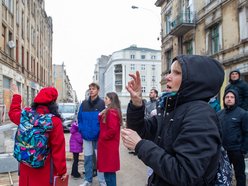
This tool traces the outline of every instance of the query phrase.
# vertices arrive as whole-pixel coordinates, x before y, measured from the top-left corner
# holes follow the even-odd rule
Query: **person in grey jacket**
[[[154,88],[150,90],[149,97],[150,100],[145,104],[145,116],[148,118],[156,114],[156,107],[157,105],[158,91]]]
[[[245,110],[238,106],[238,93],[232,89],[227,89],[223,97],[224,107],[225,108],[217,113],[220,121],[221,122],[222,134],[223,145],[227,152],[230,162],[233,164],[237,186],[245,186],[246,184],[245,165],[244,156],[248,151],[248,114]]]
[[[138,157],[148,166],[152,168],[154,172],[149,178],[148,186],[191,186],[214,185],[217,172],[221,146],[221,137],[218,129],[220,124],[217,116],[215,112],[208,103],[209,99],[218,93],[224,79],[224,70],[219,62],[211,58],[205,56],[191,55],[180,55],[173,59],[170,72],[166,77],[166,91],[160,98],[160,102],[158,106],[158,114],[148,119],[144,119],[144,111],[145,107],[142,102],[140,73],[130,74],[132,78],[126,87],[131,97],[131,101],[128,106],[127,113],[127,129],[122,129],[121,134],[123,143],[127,148],[134,149]]]

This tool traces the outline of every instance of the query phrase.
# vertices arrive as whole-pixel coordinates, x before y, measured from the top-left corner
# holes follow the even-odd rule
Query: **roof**
[[[132,45],[129,47],[121,50],[132,50],[139,51],[154,52],[160,52],[160,50],[157,50],[148,48],[138,47],[136,45]]]

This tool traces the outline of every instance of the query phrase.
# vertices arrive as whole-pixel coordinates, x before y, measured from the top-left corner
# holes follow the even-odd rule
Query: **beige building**
[[[77,99],[76,93],[75,92],[72,88],[72,86],[70,82],[70,80],[66,72],[64,62],[62,65],[58,65],[54,64],[53,67],[53,76],[54,88],[55,86],[59,93],[57,100],[59,102],[67,102],[65,103],[72,102],[78,102]]]
[[[5,110],[5,117],[7,114],[11,100],[10,85],[12,81],[17,84],[19,90],[23,97],[23,105],[25,106],[30,105],[34,97],[39,89],[45,86],[53,85],[52,78],[52,53],[53,29],[52,18],[47,15],[44,9],[44,0],[2,0],[0,7],[1,12],[0,17],[1,24],[0,31],[1,34],[0,51],[0,115],[2,115],[2,111]]]
[[[162,30],[161,34],[162,40],[162,77],[168,73],[168,69],[172,59],[179,54],[197,54],[210,56],[220,61],[224,65],[225,71],[225,80],[223,87],[227,85],[229,77],[229,72],[234,69],[240,69],[242,76],[242,78],[248,81],[248,0],[164,0],[157,0],[155,3],[156,6],[161,7]],[[161,80],[162,89],[163,91],[165,84],[164,79]]]

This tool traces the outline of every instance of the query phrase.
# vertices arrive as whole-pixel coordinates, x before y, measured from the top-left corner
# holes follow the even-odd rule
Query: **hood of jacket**
[[[236,90],[232,89],[227,89],[229,90],[226,90],[223,96],[224,109],[225,108],[227,110],[232,110],[238,106],[239,101],[238,97],[239,99],[238,92]],[[228,108],[226,104],[225,103],[225,96],[230,92],[232,92],[234,94],[235,98],[235,104],[232,106]]]
[[[234,69],[236,70],[232,70],[229,74],[229,81],[231,84],[235,84],[239,82],[240,80],[240,74],[241,76],[239,69]],[[231,75],[233,72],[237,72],[239,75],[239,79],[235,80],[231,80]]]
[[[70,129],[70,133],[73,134],[77,132],[78,132],[78,126],[76,122],[73,122]]]
[[[174,58],[173,62],[177,60],[181,65],[182,71],[182,82],[180,87],[177,93],[177,97],[176,99],[177,105],[191,101],[198,100],[209,101],[210,98],[216,95],[219,91],[222,85],[224,78],[224,71],[221,63],[214,59],[206,56],[192,55],[181,55]]]

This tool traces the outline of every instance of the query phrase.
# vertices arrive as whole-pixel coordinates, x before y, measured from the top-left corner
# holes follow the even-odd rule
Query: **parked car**
[[[62,118],[64,131],[69,131],[72,123],[76,118],[77,116],[77,109],[78,107],[76,103],[58,103],[59,111],[61,115]]]

